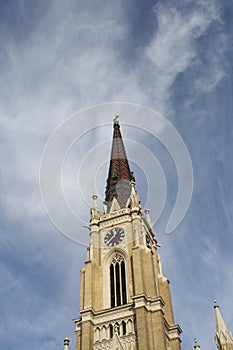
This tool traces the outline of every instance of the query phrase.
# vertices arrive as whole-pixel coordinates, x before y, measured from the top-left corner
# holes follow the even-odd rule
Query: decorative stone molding
[[[165,319],[165,327],[167,338],[170,341],[178,339],[180,339],[179,337],[182,332],[182,330],[179,325],[175,325],[169,326],[169,325],[166,321]]]
[[[113,308],[106,309],[96,312],[92,309],[88,309],[81,311],[81,317],[73,321],[77,324],[81,322],[81,323],[87,321],[91,321],[93,325],[97,326],[97,325],[106,323],[115,322],[116,322],[121,319],[126,319],[134,317],[134,314],[133,303],[128,304]]]
[[[93,350],[114,350],[118,348],[119,349],[136,349],[136,334],[134,333],[129,333],[131,334],[122,335],[114,334],[112,338],[106,339],[98,340],[94,342]]]
[[[123,208],[119,210],[114,212],[108,213],[106,213],[101,216],[100,217],[100,222],[120,216],[127,214],[130,214],[130,209],[128,208]]]
[[[148,311],[162,311],[163,313],[163,308],[165,304],[162,298],[148,298],[145,293],[141,295],[133,296],[132,298],[134,301],[135,309],[142,307],[143,307]]]
[[[110,218],[109,220],[100,222],[100,228],[107,228],[115,225],[118,224],[127,222],[131,222],[131,217],[129,215],[125,215],[123,216],[119,216],[113,219],[114,218]]]

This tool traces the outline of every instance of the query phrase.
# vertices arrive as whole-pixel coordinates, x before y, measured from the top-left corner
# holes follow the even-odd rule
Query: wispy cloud
[[[156,80],[156,89],[155,94],[165,107],[169,104],[169,99],[172,93],[172,87],[178,75],[191,68],[196,67],[196,75],[194,78],[194,82],[198,88],[208,91],[218,83],[224,75],[223,62],[217,61],[220,54],[222,58],[222,52],[225,48],[226,43],[222,36],[222,45],[213,44],[215,55],[211,57],[209,54],[207,66],[202,60],[202,50],[205,51],[205,47],[201,47],[198,39],[203,39],[207,35],[213,24],[217,25],[221,25],[221,10],[218,2],[214,1],[181,2],[167,1],[165,2],[159,2],[154,9],[156,18],[158,22],[158,28],[152,37],[148,46],[145,51],[145,54],[152,63],[153,69],[152,68],[153,76]],[[198,74],[198,70],[202,72],[201,65],[205,66],[205,75]],[[219,33],[215,35],[219,38]]]

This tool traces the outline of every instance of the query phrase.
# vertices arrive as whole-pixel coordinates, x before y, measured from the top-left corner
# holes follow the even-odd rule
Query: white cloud
[[[202,64],[202,62],[198,62],[198,57],[200,53],[197,44],[197,40],[205,35],[212,24],[217,21],[220,21],[220,13],[219,6],[216,1],[198,1],[194,3],[187,2],[181,9],[178,4],[172,1],[168,1],[164,3],[160,2],[155,8],[155,13],[158,23],[158,28],[155,33],[146,49],[146,55],[152,63],[153,78],[157,77],[155,94],[159,95],[160,104],[162,100],[164,106],[169,105],[169,99],[172,93],[171,88],[178,74],[185,72],[189,68],[197,64]],[[206,77],[196,77],[208,84],[210,90],[219,82],[223,75],[222,70],[219,65],[215,69],[215,73],[213,77],[213,68],[210,72],[206,66]]]

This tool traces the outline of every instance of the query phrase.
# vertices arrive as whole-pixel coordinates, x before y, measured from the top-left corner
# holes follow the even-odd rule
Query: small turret
[[[149,226],[152,227],[153,226],[153,222],[151,221],[150,214],[150,210],[149,209],[145,209],[145,217]]]
[[[97,195],[94,195],[92,196],[93,200],[93,204],[91,210],[91,218],[92,222],[94,220],[98,220],[100,216],[99,209],[97,205]]]
[[[135,188],[135,181],[131,180],[131,193],[126,204],[126,206],[130,206],[132,209],[136,209],[137,211],[141,209],[140,200],[138,194],[137,196],[137,192]]]
[[[64,341],[64,350],[69,350],[69,345],[70,339],[69,338],[65,338]]]

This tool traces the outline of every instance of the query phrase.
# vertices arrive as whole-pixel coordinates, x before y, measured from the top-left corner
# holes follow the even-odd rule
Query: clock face
[[[125,236],[125,233],[123,229],[121,228],[114,228],[107,232],[107,233],[104,238],[104,242],[106,246],[112,247],[117,245],[121,242],[122,242]]]

